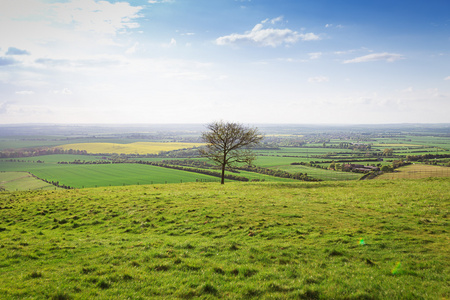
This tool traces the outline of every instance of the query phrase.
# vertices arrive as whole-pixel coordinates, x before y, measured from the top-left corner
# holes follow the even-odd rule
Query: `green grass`
[[[140,184],[174,183],[204,181],[215,181],[220,180],[216,177],[196,173],[170,169],[148,165],[130,164],[112,164],[90,165],[67,165],[31,163],[0,162],[0,171],[28,171],[40,178],[50,181],[57,181],[62,184],[77,188],[103,186],[133,185]]]
[[[7,191],[12,191],[35,190],[50,190],[48,189],[54,190],[58,188],[39,179],[35,178],[30,174],[26,172],[0,172],[0,187],[5,189]]]
[[[324,169],[299,165],[287,165],[278,167],[278,169],[292,173],[298,173],[296,172],[306,173],[310,176],[314,178],[321,179],[327,181],[353,180],[359,180],[363,174],[358,173],[346,172],[335,171]]]
[[[446,177],[450,178],[450,168],[448,167],[436,166],[432,165],[420,164],[416,163],[399,168],[394,171],[395,172],[381,174],[381,175],[376,177],[376,179],[415,179],[433,177]]]
[[[446,299],[450,297],[449,278],[448,222],[450,179],[429,179],[423,180],[299,183],[230,183],[223,186],[216,183],[191,183],[174,185],[134,186],[77,190],[0,193],[0,299],[183,299],[205,298],[258,299]]]

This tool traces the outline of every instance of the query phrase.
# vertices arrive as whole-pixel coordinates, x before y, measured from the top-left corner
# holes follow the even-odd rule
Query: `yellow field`
[[[450,177],[450,168],[448,167],[435,166],[431,165],[418,164],[409,165],[398,169],[393,173],[386,173],[376,177],[376,179],[415,179],[433,177]]]
[[[169,151],[192,148],[202,146],[202,143],[179,143],[169,142],[165,143],[159,142],[137,142],[135,143],[126,144],[106,143],[90,143],[68,144],[56,147],[67,150],[71,149],[76,150],[85,150],[89,153],[102,153],[133,154],[157,154],[163,151]]]

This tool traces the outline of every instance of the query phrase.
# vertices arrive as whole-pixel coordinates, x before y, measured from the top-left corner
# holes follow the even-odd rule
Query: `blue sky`
[[[401,123],[450,123],[450,1],[316,0],[312,1],[258,0],[133,0],[126,1],[66,0],[0,0],[0,123],[204,123],[216,120],[235,121],[245,123],[354,124]]]

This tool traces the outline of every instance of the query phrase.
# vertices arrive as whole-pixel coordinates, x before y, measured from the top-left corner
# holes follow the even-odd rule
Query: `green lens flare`
[[[397,262],[395,266],[391,271],[392,275],[393,273],[394,275],[399,273],[400,272],[401,264],[400,262]]]

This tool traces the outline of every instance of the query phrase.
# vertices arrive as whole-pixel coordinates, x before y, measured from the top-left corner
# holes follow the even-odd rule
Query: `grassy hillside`
[[[72,299],[225,298],[246,299],[445,299],[450,297],[448,261],[450,261],[448,227],[450,179],[436,179],[384,181],[297,183],[230,183],[223,186],[216,183],[192,183],[168,185],[132,186],[76,190],[0,193],[0,299]]]

